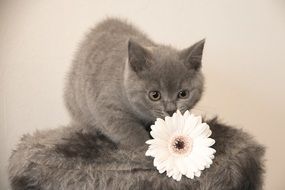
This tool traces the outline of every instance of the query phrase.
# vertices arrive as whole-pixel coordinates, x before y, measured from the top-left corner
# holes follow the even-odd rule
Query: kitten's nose
[[[167,112],[169,116],[171,116],[177,111],[175,110],[168,110],[170,111],[165,111]]]

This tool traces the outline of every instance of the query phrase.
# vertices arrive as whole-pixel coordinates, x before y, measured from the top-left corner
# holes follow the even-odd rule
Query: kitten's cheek
[[[156,118],[160,117],[158,116],[160,115],[155,112],[151,111],[150,115],[151,119],[152,120],[156,120]]]
[[[155,117],[156,120],[158,118],[165,119],[166,116],[168,116],[168,114],[164,112],[163,113],[157,114]]]

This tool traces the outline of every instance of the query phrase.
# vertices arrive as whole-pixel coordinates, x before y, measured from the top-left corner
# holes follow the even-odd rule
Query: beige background
[[[0,136],[1,140],[0,151],[0,189],[8,189],[7,174],[7,160],[12,150],[22,134],[40,129],[53,128],[67,124],[69,119],[63,104],[63,90],[64,80],[74,52],[84,33],[92,26],[106,16],[118,16],[126,18],[139,26],[156,41],[174,45],[179,48],[184,48],[206,36],[207,40],[203,62],[207,83],[204,97],[195,110],[211,116],[217,114],[226,122],[243,129],[254,135],[258,141],[267,147],[266,160],[267,171],[265,180],[266,184],[265,189],[270,189],[278,190],[285,189],[284,142],[285,124],[284,120],[285,96],[285,36],[285,2],[281,0],[241,0],[237,1],[223,0],[195,1],[185,0],[173,1],[159,0],[155,1],[147,0],[96,1],[86,0],[82,1],[60,0],[20,0],[18,1],[1,1],[0,6]]]

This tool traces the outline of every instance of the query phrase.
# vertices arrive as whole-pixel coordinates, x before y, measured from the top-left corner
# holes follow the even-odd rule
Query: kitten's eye
[[[181,90],[178,94],[178,98],[183,99],[188,98],[189,94],[189,91],[187,90]]]
[[[152,101],[156,101],[160,100],[161,96],[160,92],[156,91],[150,91],[149,93],[149,97]]]

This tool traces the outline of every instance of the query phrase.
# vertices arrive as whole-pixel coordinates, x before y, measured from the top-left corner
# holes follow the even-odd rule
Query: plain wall
[[[162,0],[150,1],[126,0],[114,1],[109,0],[99,1],[46,0],[36,1],[30,0],[20,1],[1,1],[0,6],[0,140],[0,189],[8,189],[7,168],[8,158],[21,136],[25,133],[48,128],[53,128],[68,124],[69,118],[63,102],[63,92],[65,77],[78,44],[88,29],[107,16],[118,16],[127,19],[137,25],[147,33],[154,41],[173,45],[178,48],[184,48],[201,39],[206,38],[205,51],[203,61],[203,68],[206,78],[206,90],[203,98],[195,110],[208,116],[219,115],[222,120],[252,134],[261,143],[267,147],[266,158],[266,164],[265,189],[271,189],[278,190],[285,189],[284,141],[285,125],[284,118],[285,98],[285,2],[281,0],[241,0],[237,1],[223,0],[194,1],[186,0],[172,1]]]

